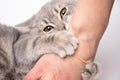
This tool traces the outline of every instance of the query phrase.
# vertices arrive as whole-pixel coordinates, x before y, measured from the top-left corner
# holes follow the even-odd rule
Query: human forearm
[[[110,14],[114,0],[78,0],[77,5],[74,12],[71,22],[71,29],[77,37],[78,38],[80,43],[78,51],[76,52],[77,56],[80,55],[78,56],[86,60],[92,59],[93,61],[98,45],[100,40],[107,26],[109,20]]]

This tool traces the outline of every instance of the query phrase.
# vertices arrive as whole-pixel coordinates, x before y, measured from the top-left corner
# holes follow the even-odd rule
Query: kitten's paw
[[[74,36],[73,34],[67,31],[61,31],[54,36],[56,36],[55,40],[56,38],[57,45],[59,45],[59,50],[58,55],[61,57],[65,57],[65,56],[74,54],[75,50],[78,46],[78,41]]]
[[[86,64],[85,70],[82,74],[82,80],[94,80],[99,73],[99,71],[98,66],[99,68],[98,64],[94,63],[88,63],[90,64]]]

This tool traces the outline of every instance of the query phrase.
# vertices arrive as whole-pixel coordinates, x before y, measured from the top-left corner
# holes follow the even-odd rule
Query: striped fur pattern
[[[22,80],[23,78],[26,74],[35,64],[39,58],[43,55],[47,53],[54,53],[58,55],[63,58],[64,57],[65,57],[68,55],[73,55],[75,50],[76,50],[78,43],[77,39],[75,38],[73,34],[67,31],[68,27],[69,29],[69,24],[72,13],[73,13],[74,7],[76,3],[74,0],[51,0],[51,1],[45,4],[38,13],[34,15],[29,19],[20,24],[16,25],[15,29],[7,26],[1,25],[0,26],[0,80]],[[87,64],[91,66],[92,66],[90,69],[90,67],[86,68],[82,76],[82,79],[85,80],[92,80],[93,74],[94,73],[96,72],[97,74],[97,68],[96,64]],[[86,77],[86,74],[90,74],[88,75]],[[95,66],[94,69],[93,66],[94,66]]]
[[[13,52],[14,54],[14,48],[13,50],[14,45],[13,47],[14,44],[17,40],[19,36],[19,35],[18,31],[13,28],[9,26],[10,27],[3,25],[0,24],[0,80],[12,80],[12,77],[14,74],[14,69],[15,63],[14,58],[15,60],[14,56]],[[9,77],[10,75],[11,77]]]

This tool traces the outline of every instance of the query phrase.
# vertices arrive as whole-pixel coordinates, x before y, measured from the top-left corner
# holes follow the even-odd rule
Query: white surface
[[[120,1],[118,0],[116,0],[113,8],[111,16],[109,25],[100,43],[100,46],[99,46],[96,58],[96,61],[100,62],[102,69],[102,74],[99,80],[120,80]],[[34,13],[38,12],[41,6],[47,1],[50,1],[48,0],[17,0],[0,0],[0,22],[1,22],[8,25],[14,25],[23,21],[27,19],[33,15]]]
[[[0,0],[0,22],[3,23],[10,25],[14,25],[23,21],[31,17],[31,16],[39,11],[41,6],[47,2],[45,1],[50,1],[48,0]]]
[[[107,29],[102,39],[99,47],[98,50],[96,58],[97,62],[98,60],[102,65],[102,70],[103,68],[101,78],[98,80],[120,80],[120,1],[118,0],[116,0],[113,8],[109,24]]]

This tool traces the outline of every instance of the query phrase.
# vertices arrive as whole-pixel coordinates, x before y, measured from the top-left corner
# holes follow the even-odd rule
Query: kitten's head
[[[65,29],[68,29],[70,20],[73,10],[75,6],[76,1],[74,0],[51,0],[51,1],[47,3],[43,6],[39,12],[30,19],[23,23],[17,26],[27,26],[27,27],[29,26],[31,28],[35,28],[35,27],[39,28],[39,30],[46,32],[50,32],[57,31]]]

